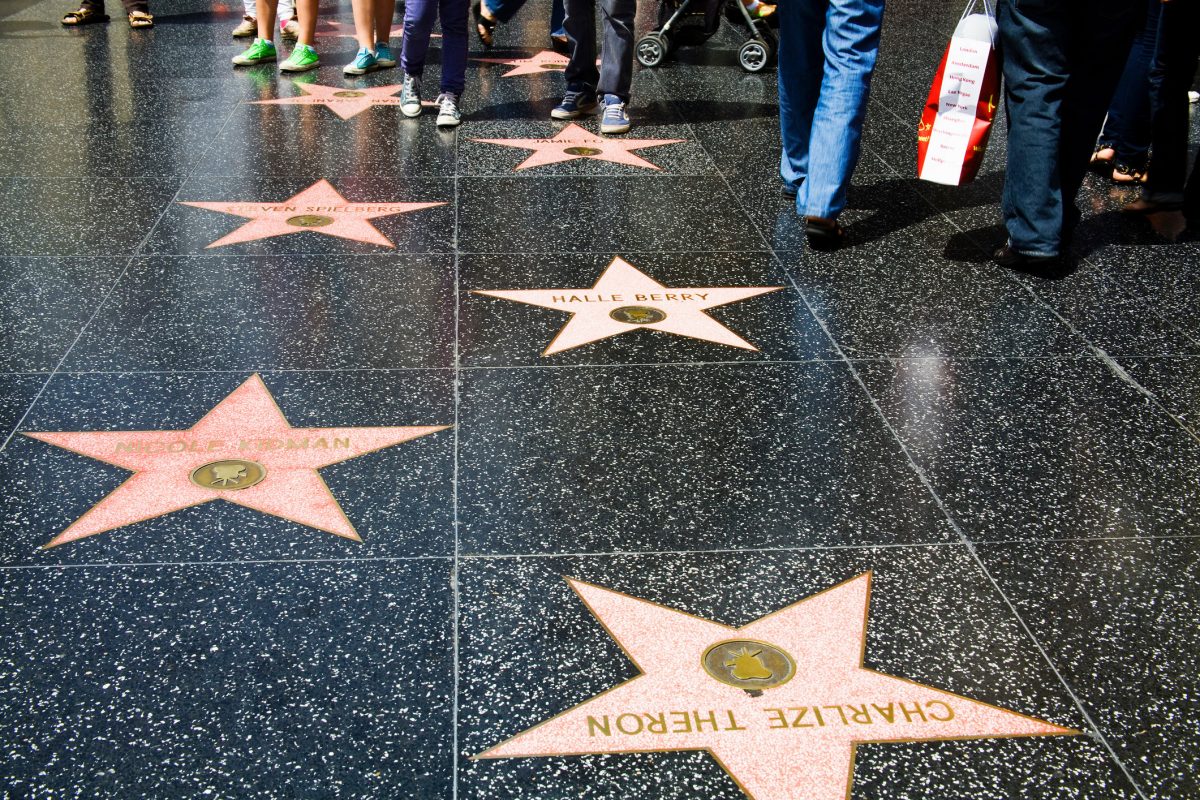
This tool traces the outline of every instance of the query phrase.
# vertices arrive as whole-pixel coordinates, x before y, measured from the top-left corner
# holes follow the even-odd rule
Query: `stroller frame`
[[[739,64],[747,71],[753,73],[762,72],[773,60],[777,51],[777,38],[765,20],[753,17],[739,0],[726,0],[736,6],[752,35],[739,49]],[[638,40],[635,46],[635,53],[638,61],[642,66],[651,68],[660,65],[672,49],[671,30],[693,5],[702,0],[681,0],[678,7],[667,20]],[[714,33],[719,24],[719,17],[724,13],[724,2],[717,14],[716,25],[709,31]]]

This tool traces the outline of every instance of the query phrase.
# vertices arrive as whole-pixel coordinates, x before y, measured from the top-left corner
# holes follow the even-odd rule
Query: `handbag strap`
[[[960,18],[960,22],[968,16],[973,13],[978,3],[982,3],[985,15],[994,23],[996,19],[996,12],[993,0],[969,0]],[[991,32],[991,43],[994,48],[996,45],[995,38],[995,34]]]

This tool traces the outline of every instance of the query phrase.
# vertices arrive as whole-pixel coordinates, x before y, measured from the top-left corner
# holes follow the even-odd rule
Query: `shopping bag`
[[[1000,86],[1000,64],[996,46],[997,26],[991,0],[982,0],[983,13],[976,12],[976,0],[971,0],[962,16],[936,74],[920,121],[918,133],[918,177],[924,180],[947,185],[961,185],[974,179],[982,162],[997,106]]]

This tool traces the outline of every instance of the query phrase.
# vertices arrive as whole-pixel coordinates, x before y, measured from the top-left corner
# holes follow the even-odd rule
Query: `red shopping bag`
[[[990,0],[983,0],[983,13],[975,13],[976,0],[971,0],[958,24],[934,79],[918,129],[918,177],[924,180],[947,185],[961,185],[974,179],[982,162],[998,102],[1000,83],[1000,64],[995,44],[997,32],[995,16]]]

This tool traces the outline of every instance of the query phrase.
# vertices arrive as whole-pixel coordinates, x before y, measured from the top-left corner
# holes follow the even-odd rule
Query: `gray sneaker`
[[[421,114],[422,109],[420,93],[421,87],[421,81],[420,77],[405,74],[400,95],[400,104],[402,113],[407,117],[414,118]]]
[[[461,121],[461,114],[457,104],[457,96],[452,93],[443,93],[438,96],[437,101],[439,109],[436,124],[441,127],[454,127],[459,125]]]

